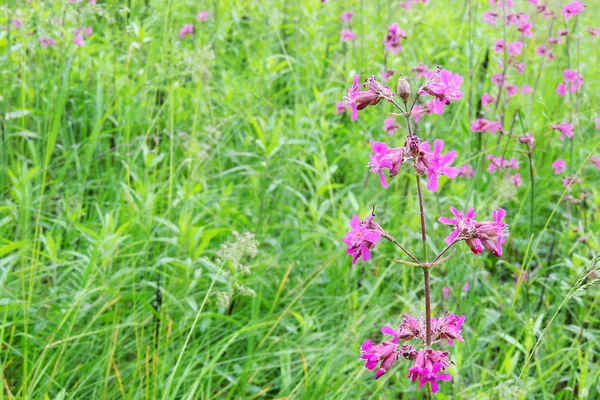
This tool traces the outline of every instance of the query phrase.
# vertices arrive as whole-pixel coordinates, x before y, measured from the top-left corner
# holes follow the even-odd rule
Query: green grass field
[[[420,217],[414,175],[407,167],[384,190],[368,168],[371,139],[401,146],[407,131],[404,125],[391,137],[381,127],[394,108],[386,101],[361,111],[358,122],[335,110],[356,74],[379,76],[385,64],[396,72],[389,85],[404,73],[415,91],[424,82],[411,70],[420,62],[462,74],[464,96],[441,115],[424,115],[418,125],[419,136],[429,141],[439,137],[459,153],[454,165],[470,164],[475,177],[441,178],[438,193],[424,193],[429,254],[439,253],[450,230],[436,220],[450,209],[475,207],[482,219],[499,207],[506,209],[510,233],[501,259],[486,253],[476,256],[460,243],[453,258],[430,271],[433,315],[448,311],[467,316],[462,334],[466,341],[451,347],[453,381],[441,383],[438,399],[600,399],[600,309],[596,265],[600,244],[600,170],[589,160],[600,155],[600,134],[595,121],[600,112],[600,41],[585,30],[599,27],[598,0],[588,0],[585,12],[566,21],[560,11],[569,1],[549,1],[557,17],[544,18],[529,1],[515,0],[515,9],[531,15],[534,36],[524,37],[502,23],[503,7],[492,8],[488,0],[430,1],[406,11],[396,1],[244,0],[98,0],[96,5],[59,0],[6,0],[0,8],[0,122],[2,145],[0,152],[0,333],[1,399],[411,399],[425,396],[406,376],[410,364],[402,359],[377,382],[358,357],[364,339],[381,340],[381,325],[399,326],[403,314],[424,315],[423,277],[419,269],[390,262],[404,256],[386,242],[377,246],[370,261],[352,265],[342,242],[353,213],[365,216],[375,204],[379,223],[415,254],[421,254]],[[510,84],[535,86],[535,93],[502,99],[487,111],[479,106],[482,93],[497,90],[489,78],[503,69],[493,42],[505,38],[507,42],[523,41],[524,73],[508,70]],[[506,172],[487,173],[488,155],[518,158],[523,185],[515,188]],[[401,53],[384,57],[382,40],[393,21],[407,32]],[[567,68],[580,72],[585,82],[580,90],[561,97],[555,92]],[[488,119],[503,122],[505,134],[475,133],[470,128],[480,111]],[[550,125],[567,121],[574,124],[574,136],[561,141]],[[530,171],[526,145],[513,139],[529,131],[536,136]],[[493,9],[500,14],[496,27],[483,23],[484,13]],[[536,55],[537,46],[552,47],[554,61]],[[340,29],[352,29],[356,40],[340,43]],[[84,46],[75,45],[76,28],[92,27],[92,34],[80,33]],[[550,165],[564,158],[568,170],[558,176]],[[566,189],[561,179],[572,173],[582,180]],[[552,46],[546,41],[565,28],[570,33]],[[180,39],[179,30],[186,24],[194,24],[194,33]],[[343,11],[354,11],[351,23],[339,21]],[[48,35],[56,43],[43,48],[38,41]],[[207,21],[195,21],[200,10],[209,11]],[[451,289],[448,299],[441,294],[443,285]],[[529,279],[516,282],[515,276],[526,273]]]

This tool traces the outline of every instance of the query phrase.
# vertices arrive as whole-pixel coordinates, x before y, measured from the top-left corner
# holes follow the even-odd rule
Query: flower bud
[[[407,103],[411,93],[411,88],[409,83],[406,79],[406,78],[401,75],[398,80],[397,93],[404,103]]]

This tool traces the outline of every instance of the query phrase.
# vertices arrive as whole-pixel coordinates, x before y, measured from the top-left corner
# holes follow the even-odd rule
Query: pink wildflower
[[[580,14],[583,12],[586,5],[579,1],[575,1],[563,7],[562,13],[566,20],[567,20],[573,16]]]
[[[398,339],[396,331],[388,326],[385,326],[381,329],[383,334],[394,336],[392,340],[386,340],[377,345],[373,345],[372,340],[368,340],[363,343],[361,347],[361,354],[360,358],[366,360],[365,368],[372,370],[376,368],[379,364],[379,367],[375,375],[375,379],[378,379],[388,371],[399,357],[399,353],[397,350],[397,345]]]
[[[565,160],[561,159],[557,159],[552,165],[552,169],[553,168],[556,175],[557,175],[561,174],[565,169],[566,171],[566,164]]]
[[[588,27],[587,30],[587,32],[595,38],[600,34],[600,28],[596,28]]]
[[[412,68],[412,71],[415,72],[417,77],[422,77],[426,78],[428,73],[428,67],[421,62],[419,62],[416,66]]]
[[[348,106],[342,101],[340,101],[336,103],[336,112],[339,113],[344,113],[348,108]]]
[[[542,56],[546,55],[547,51],[547,49],[546,47],[542,45],[543,46],[538,46],[536,49],[536,54]]]
[[[386,81],[395,74],[395,71],[393,70],[388,70],[382,69],[381,72],[382,81],[384,82],[388,82]]]
[[[388,32],[384,42],[385,49],[389,51],[395,55],[400,51],[402,51],[402,47],[400,41],[407,38],[406,32],[404,30],[400,29],[398,23],[394,23],[388,26]]]
[[[400,168],[403,162],[404,149],[403,147],[397,148],[388,148],[385,142],[378,142],[370,141],[373,153],[370,157],[370,161],[368,165],[371,172],[379,174],[381,184],[384,188],[388,186],[383,170],[387,168],[389,171],[390,178],[398,174]]]
[[[511,180],[515,187],[518,187],[522,185],[522,181],[521,177],[519,173],[516,173],[515,175],[511,177]]]
[[[18,18],[14,18],[11,23],[14,28],[19,29],[22,25],[22,21]]]
[[[509,43],[507,46],[507,52],[509,55],[516,56],[520,55],[522,51],[523,47],[523,43],[519,42],[512,42],[514,43]]]
[[[340,34],[342,43],[343,42],[346,42],[354,40],[356,36],[355,33],[350,30],[344,29],[342,29]]]
[[[344,22],[345,20],[346,22],[351,20],[354,14],[355,13],[347,11],[341,14],[340,20]]]
[[[473,169],[470,165],[466,164],[465,164],[457,169],[459,170],[458,175],[458,176],[463,177],[472,177],[476,174],[475,173]]]
[[[436,98],[432,112],[439,115],[442,115],[445,105],[449,105],[454,100],[459,100],[463,95],[459,87],[462,83],[464,79],[461,75],[453,73],[447,70],[438,70],[429,73],[427,83],[423,89]]]
[[[498,74],[493,74],[491,78],[491,82],[495,84],[499,87],[503,84],[504,80],[504,77],[502,73],[496,73]]]
[[[484,108],[488,109],[490,104],[494,102],[494,98],[486,92],[487,93],[484,93],[481,99],[482,105]]]
[[[591,162],[596,165],[597,168],[600,169],[600,157],[592,156],[590,159]]]
[[[452,379],[452,375],[445,373],[439,373],[443,366],[439,363],[436,363],[431,370],[426,368],[422,368],[419,372],[421,376],[419,380],[419,389],[421,389],[426,383],[430,383],[431,387],[431,392],[434,394],[439,391],[438,380],[449,381]]]
[[[451,291],[447,286],[443,286],[442,289],[442,293],[445,299],[449,299]]]
[[[205,21],[208,19],[209,13],[206,11],[200,11],[197,15],[196,21],[197,20],[199,22]]]
[[[474,121],[471,121],[471,130],[474,132],[489,132],[495,135],[499,131],[503,130],[502,124],[500,122],[490,121],[483,118],[480,118]]]
[[[187,24],[183,26],[179,32],[179,36],[183,39],[184,38],[188,35],[193,35],[194,33],[194,25],[192,24]]]
[[[521,93],[525,95],[527,95],[531,93],[532,91],[532,87],[529,85],[527,84],[523,84],[521,88]]]
[[[406,11],[410,11],[412,8],[412,3],[409,1],[403,1],[398,4],[406,10]]]
[[[526,133],[524,136],[519,138],[519,142],[523,143],[527,143],[529,145],[530,149],[533,149],[534,147],[534,137],[532,133]]]
[[[564,122],[560,124],[553,124],[552,127],[553,130],[557,130],[561,132],[560,140],[563,141],[566,135],[569,139],[573,137],[573,130],[574,126],[573,125],[568,123],[569,122]]]
[[[562,97],[565,96],[566,92],[567,92],[567,88],[566,84],[562,83],[561,83],[559,84],[558,85],[556,91],[557,94]]]
[[[382,235],[382,229],[377,223],[373,222],[374,214],[369,215],[362,222],[355,213],[350,221],[351,229],[344,238],[343,241],[348,247],[346,251],[353,257],[352,265],[356,264],[357,260],[361,257],[364,262],[370,260],[372,256],[370,250],[376,246]]]
[[[466,294],[470,289],[470,284],[469,282],[465,282],[463,286],[462,292]]]
[[[497,13],[490,11],[486,11],[484,15],[484,22],[487,24],[491,25],[496,26],[496,18],[498,17],[498,13]]]
[[[571,83],[570,88],[571,92],[575,92],[579,90],[582,86],[584,81],[582,75],[576,71],[568,69],[568,70],[563,71],[564,79],[564,84]]]
[[[559,38],[554,37],[550,37],[548,40],[549,43],[551,44],[555,44],[559,43]]]
[[[42,37],[38,42],[43,48],[46,48],[50,46],[50,47],[55,45],[56,41],[52,38],[48,36],[44,36],[46,37]]]
[[[559,29],[558,32],[558,36],[560,37],[567,36],[568,34],[568,30],[564,29]]]
[[[370,105],[377,105],[381,99],[385,99],[389,101],[393,100],[394,95],[389,88],[380,84],[373,75],[365,80],[365,86],[369,90],[363,91],[360,90],[359,80],[360,76],[355,74],[353,84],[348,90],[347,94],[344,98],[344,102],[352,109],[352,121],[356,121],[358,117],[358,111],[363,109]]]
[[[499,8],[502,8],[505,4],[506,8],[512,8],[513,6],[513,0],[490,0],[490,4]]]
[[[390,135],[391,135],[397,130],[399,126],[396,123],[396,121],[394,117],[390,117],[390,118],[384,120],[384,125],[383,129]]]
[[[494,52],[498,53],[503,51],[504,49],[504,40],[500,39],[495,42],[494,51]]]
[[[434,143],[434,151],[432,152],[428,142],[423,142],[420,147],[421,155],[417,163],[417,171],[423,173],[426,167],[428,175],[427,189],[436,193],[439,187],[438,178],[441,174],[451,179],[455,178],[458,174],[458,169],[449,166],[453,162],[457,155],[457,151],[451,150],[444,155],[440,154],[444,146],[444,141],[441,139],[436,139]]]
[[[526,20],[519,23],[517,30],[527,37],[531,37],[532,35],[532,24],[530,21]]]
[[[596,129],[600,129],[600,117],[596,117],[595,122],[595,127]]]
[[[518,88],[517,86],[513,84],[510,84],[506,86],[506,93],[507,97],[512,97],[518,94]]]
[[[523,73],[525,68],[525,64],[523,63],[514,63],[513,66],[517,69],[518,73],[522,74]]]

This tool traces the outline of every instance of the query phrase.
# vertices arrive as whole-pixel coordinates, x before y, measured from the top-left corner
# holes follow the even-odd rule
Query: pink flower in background
[[[366,91],[361,91],[359,83],[359,75],[355,75],[354,78],[353,85],[348,89],[347,96],[344,97],[344,101],[352,110],[352,121],[356,121],[358,117],[358,111],[363,109],[370,105],[377,105],[381,99],[386,99],[389,101],[393,101],[394,95],[388,87],[380,84],[373,75],[365,80]]]
[[[528,273],[521,269],[515,274],[515,284],[519,285],[519,281],[527,282],[528,280]]]
[[[533,149],[534,147],[534,137],[532,133],[526,133],[524,136],[519,138],[519,141],[522,143],[526,143],[529,145],[530,149]]]
[[[460,317],[457,315],[445,313],[441,318],[432,318],[432,333],[435,340],[447,340],[449,346],[452,346],[454,340],[465,342],[461,335],[461,327],[467,317],[463,316]]]
[[[499,87],[503,84],[504,80],[503,74],[502,73],[498,73],[491,76],[491,82],[495,84]]]
[[[562,97],[565,96],[566,92],[567,92],[567,88],[566,84],[562,83],[558,85],[556,91],[557,94]]]
[[[553,52],[549,52],[547,56],[548,60],[552,60],[551,61],[555,59],[555,54]]]
[[[588,27],[587,30],[587,32],[593,36],[595,39],[600,33],[600,28],[596,28]]]
[[[388,82],[386,81],[395,74],[395,71],[393,70],[388,70],[382,69],[381,72],[382,81],[384,82]]]
[[[426,78],[428,74],[428,67],[421,62],[419,62],[416,66],[412,68],[412,71],[415,72],[417,77],[422,77]]]
[[[368,166],[371,172],[379,174],[381,184],[384,188],[388,186],[383,170],[388,168],[390,177],[393,177],[398,174],[400,168],[403,162],[403,157],[405,149],[403,147],[397,148],[388,148],[385,142],[370,141],[373,153],[370,157],[370,160]]]
[[[516,63],[512,65],[517,69],[518,73],[522,74],[523,73],[525,68],[525,64],[523,63]]]
[[[565,137],[572,138],[574,133],[573,132],[574,125],[568,123],[568,122],[564,122],[560,124],[553,124],[552,127],[553,130],[557,130],[561,132],[560,140],[563,141]]]
[[[446,69],[442,70],[439,69],[434,72],[429,72],[427,82],[424,88],[429,94],[436,97],[432,112],[439,115],[442,115],[445,105],[449,105],[454,100],[459,100],[463,95],[459,87],[464,80],[462,76],[458,74],[454,74]]]
[[[565,29],[559,29],[558,32],[558,36],[560,37],[567,36],[569,31]]]
[[[596,117],[595,122],[595,127],[596,129],[600,129],[600,117]]]
[[[600,157],[592,156],[590,159],[591,162],[596,165],[597,168],[600,169]]]
[[[465,177],[472,177],[476,174],[475,173],[473,169],[470,165],[466,164],[464,164],[464,165],[458,168],[458,175],[456,176]]]
[[[470,289],[470,284],[469,282],[465,282],[463,286],[462,292],[466,294]]]
[[[491,162],[487,169],[488,172],[493,172],[500,169],[519,169],[518,161],[513,157],[510,161],[501,157],[495,157],[492,155],[488,155],[487,159]]]
[[[582,86],[584,81],[582,75],[576,71],[568,69],[563,72],[564,78],[564,82],[565,84],[570,83],[570,89],[573,93],[579,90]]]
[[[398,126],[394,117],[391,117],[384,120],[384,124],[383,129],[390,135],[392,135],[398,128]]]
[[[19,29],[22,25],[22,21],[18,18],[13,18],[11,23],[14,28]]]
[[[406,32],[404,30],[400,29],[398,23],[394,23],[388,26],[388,32],[386,38],[384,39],[384,43],[385,49],[389,51],[395,56],[399,51],[402,51],[401,40],[407,38]]]
[[[474,230],[476,221],[475,220],[475,208],[469,208],[466,214],[457,210],[455,207],[451,206],[450,209],[455,218],[451,219],[442,216],[438,218],[439,222],[445,225],[455,226],[453,232],[445,238],[445,242],[449,245],[460,239],[464,235],[470,231]],[[477,243],[473,243],[473,248],[469,243],[469,246],[474,253],[477,254],[481,253],[481,246],[477,247]]]
[[[507,47],[507,52],[509,55],[516,56],[520,55],[522,51],[523,47],[523,43],[519,42],[512,42],[514,43],[509,43]]]
[[[555,44],[559,43],[559,38],[554,37],[550,37],[548,40],[549,43],[551,44]]]
[[[197,20],[199,22],[205,21],[208,19],[209,13],[206,11],[200,11],[197,15],[196,21]]]
[[[404,9],[408,11],[412,9],[412,3],[409,1],[403,1],[405,2],[400,2],[399,5],[404,8]]]
[[[542,45],[543,46],[538,46],[536,49],[536,54],[543,56],[547,54],[547,49],[546,47]]]
[[[478,118],[480,119],[471,122],[471,130],[474,132],[489,132],[493,134],[497,133],[498,131],[502,131],[503,128],[501,122],[490,121],[483,118]]]
[[[529,85],[527,84],[523,84],[521,88],[521,93],[525,95],[527,95],[531,93],[532,91],[532,87]]]
[[[571,17],[582,13],[583,12],[586,5],[579,1],[575,1],[563,7],[562,12],[562,13],[566,20],[570,19]]]
[[[442,289],[442,293],[445,299],[449,299],[451,291],[447,286],[443,286]]]
[[[531,37],[532,35],[532,23],[528,20],[524,20],[520,22],[518,27],[517,30],[527,37]]]
[[[84,28],[79,28],[75,29],[75,35],[74,42],[77,46],[81,46],[80,47],[84,45],[84,37],[87,37],[91,35],[93,31],[91,27],[88,27]]]
[[[516,173],[515,175],[511,177],[512,182],[516,188],[522,185],[522,181],[521,177],[519,173]]]
[[[553,168],[556,175],[558,175],[562,173],[562,172],[566,170],[566,164],[565,160],[561,159],[557,159],[552,165],[552,169]]]
[[[340,18],[341,21],[350,21],[355,13],[347,11],[343,13],[342,14]]]
[[[493,221],[476,222],[476,228],[477,236],[484,248],[489,252],[497,257],[501,257],[503,253],[502,246],[505,242],[505,237],[508,233],[508,225],[503,222],[502,220],[506,214],[505,210],[501,208],[493,211]]]
[[[356,214],[354,214],[350,222],[351,230],[346,235],[342,241],[348,246],[347,251],[353,258],[352,264],[355,264],[360,257],[364,261],[370,260],[372,256],[370,250],[375,247],[381,238],[382,229],[377,223],[373,222],[374,214],[369,215],[362,222]]]
[[[513,6],[513,0],[490,0],[490,4],[499,8],[502,8],[505,4],[506,8],[512,8]]]
[[[422,154],[417,163],[417,171],[423,173],[426,169],[428,176],[428,182],[426,188],[433,192],[437,192],[439,187],[438,180],[438,176],[443,175],[451,179],[455,178],[458,174],[458,168],[450,167],[457,155],[457,151],[451,150],[444,155],[440,154],[444,146],[444,141],[441,139],[436,139],[434,143],[434,151],[432,152],[428,142],[423,142],[420,147]]]
[[[512,97],[518,94],[518,88],[517,86],[513,84],[510,84],[506,86],[506,93],[507,97]]]
[[[439,387],[438,380],[448,381],[452,380],[452,375],[445,373],[440,373],[442,366],[440,363],[436,363],[431,370],[424,368],[419,371],[420,375],[419,382],[419,390],[427,383],[429,383],[431,387],[431,392],[434,394],[439,391]]]
[[[355,33],[350,30],[344,29],[342,29],[340,34],[341,36],[341,40],[342,42],[346,42],[354,40],[356,36]]]
[[[54,46],[56,42],[55,41],[54,39],[48,36],[44,36],[46,37],[42,37],[38,42],[43,48]]]
[[[194,25],[192,24],[186,24],[180,29],[179,34],[180,38],[184,38],[189,35],[193,35],[194,33]]]
[[[339,113],[344,113],[348,108],[348,106],[342,101],[340,101],[336,103],[336,112]]]
[[[486,11],[484,15],[484,22],[491,25],[496,26],[496,18],[498,17],[498,13],[497,13],[490,11]]]
[[[489,105],[494,102],[494,98],[486,92],[487,93],[484,93],[481,99],[482,106],[487,109],[488,109]]]
[[[413,107],[412,115],[415,123],[418,124],[422,116],[428,113],[428,108],[417,104]]]
[[[504,51],[504,40],[500,40],[502,39],[495,41],[494,52],[498,53]]]
[[[567,187],[571,185],[571,183],[575,183],[577,184],[581,183],[581,179],[577,178],[575,175],[571,175],[571,176],[564,178],[563,181],[564,187]]]

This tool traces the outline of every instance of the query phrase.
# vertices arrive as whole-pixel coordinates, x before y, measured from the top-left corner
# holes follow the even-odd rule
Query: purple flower
[[[566,164],[565,160],[561,159],[557,159],[552,165],[552,169],[553,168],[556,175],[557,175],[561,174],[565,169],[566,171]]]
[[[494,98],[486,92],[482,97],[481,99],[482,105],[484,108],[488,109],[489,105],[490,104],[494,102]]]
[[[344,29],[342,29],[340,33],[341,39],[342,42],[346,42],[354,40],[356,36],[354,32],[350,30]]]
[[[600,157],[592,156],[590,159],[591,162],[596,165],[596,166],[600,171]]]
[[[484,13],[484,22],[487,24],[491,25],[496,26],[496,18],[498,17],[498,13],[492,12],[493,11],[488,11]]]
[[[439,386],[437,381],[440,380],[448,381],[452,379],[452,375],[445,373],[439,373],[440,369],[442,369],[442,365],[440,363],[436,363],[431,370],[424,368],[419,371],[420,375],[419,384],[419,389],[421,389],[426,383],[430,383],[432,393],[435,393],[439,391]]]
[[[343,13],[342,14],[340,18],[341,21],[350,21],[355,13],[347,11]]]
[[[575,1],[563,7],[562,13],[564,16],[566,20],[567,20],[573,16],[580,14],[583,12],[586,5],[579,1]]]
[[[44,36],[37,42],[44,48],[45,48],[53,46],[56,44],[56,41],[52,38],[48,36]]]
[[[527,143],[529,145],[530,149],[533,149],[534,147],[534,140],[535,142],[534,135],[531,133],[526,133],[524,136],[519,138],[519,142],[523,143]]]
[[[179,34],[180,38],[184,38],[188,35],[193,35],[194,33],[194,25],[192,24],[187,24],[183,26],[179,32]]]
[[[515,96],[518,92],[518,88],[517,86],[513,84],[510,84],[506,86],[506,93],[507,97],[511,97]]]
[[[340,101],[336,103],[336,112],[339,113],[344,113],[348,108],[348,106],[342,101]]]
[[[490,121],[483,118],[478,118],[480,119],[471,122],[471,128],[473,132],[489,132],[495,135],[498,131],[502,132],[503,130],[502,124],[500,122]]]
[[[357,260],[361,258],[365,261],[370,260],[372,256],[370,250],[376,246],[381,237],[382,229],[377,223],[373,222],[374,214],[372,214],[362,221],[359,218],[355,213],[350,222],[351,230],[346,235],[342,241],[348,246],[347,251],[353,258],[352,265],[356,264]]]
[[[451,206],[450,209],[455,218],[453,219],[447,218],[442,216],[438,218],[439,222],[445,225],[455,226],[453,232],[445,238],[445,242],[449,245],[464,237],[468,237],[470,231],[474,230],[476,221],[474,220],[475,216],[475,209],[473,208],[468,209],[467,213],[459,212],[455,207]],[[477,240],[467,242],[473,253],[478,254],[482,252],[480,244]]]
[[[475,173],[473,169],[470,165],[466,164],[465,164],[457,169],[459,170],[458,175],[458,176],[463,177],[472,177],[476,174]]]
[[[515,187],[518,187],[522,185],[522,181],[521,177],[519,173],[516,173],[515,175],[511,177],[511,180]]]
[[[384,120],[384,124],[383,129],[390,135],[392,135],[398,128],[398,126],[394,117],[391,117]]]
[[[462,292],[466,294],[470,289],[470,284],[469,282],[465,282],[463,286]]]
[[[573,131],[574,125],[567,123],[569,122],[564,122],[560,124],[553,124],[552,127],[553,130],[557,130],[561,132],[560,140],[563,141],[566,135],[569,139],[573,137]]]
[[[354,77],[353,85],[348,89],[347,95],[348,96],[344,97],[344,102],[351,108],[352,112],[352,121],[356,121],[358,118],[358,111],[363,109],[370,105],[376,105],[382,99],[375,91],[370,88],[365,91],[361,91],[359,81],[360,77],[357,73]]]
[[[443,286],[442,289],[442,293],[445,299],[449,299],[451,291],[451,289],[446,286]]]
[[[380,174],[380,183],[384,188],[388,186],[383,170],[385,168],[389,169],[389,173],[390,177],[394,177],[398,173],[403,161],[404,148],[388,148],[386,144],[387,143],[370,141],[373,153],[370,157],[370,161],[368,165],[371,172]]]
[[[433,113],[440,115],[443,113],[445,105],[449,105],[454,100],[459,100],[463,95],[459,88],[464,79],[460,74],[453,74],[447,70],[441,70],[439,69],[428,74],[428,81],[424,89],[430,94],[436,97],[436,101],[434,104]]]
[[[368,340],[363,343],[361,347],[361,359],[366,360],[365,367],[370,370],[374,369],[379,365],[375,375],[375,379],[378,379],[387,372],[399,357],[399,353],[397,350],[397,341],[398,343],[397,333],[391,328],[385,325],[382,329],[382,334],[390,335],[394,337],[391,341],[383,341],[377,345],[373,345],[373,340]]]
[[[563,72],[565,89],[563,90],[566,92],[568,82],[571,83],[570,88],[571,92],[575,92],[579,90],[582,86],[584,81],[582,75],[577,72],[578,71],[568,69]],[[558,88],[557,91],[558,93]]]
[[[426,78],[428,73],[428,69],[427,65],[423,64],[422,62],[418,62],[417,66],[413,67],[411,71],[415,72],[417,77],[422,77]]]
[[[198,22],[206,21],[208,19],[209,13],[206,11],[201,11],[197,14],[197,18],[196,18]]]
[[[436,139],[434,143],[434,151],[432,152],[428,142],[423,142],[420,147],[421,152],[421,156],[418,161],[417,166],[417,171],[422,172],[426,169],[428,174],[428,178],[427,189],[436,193],[439,187],[438,178],[441,174],[451,179],[455,178],[458,174],[458,168],[450,167],[457,155],[457,151],[451,150],[444,155],[440,154],[444,146],[444,141],[441,139]]]
[[[443,316],[437,319],[432,317],[432,328],[434,341],[441,340],[447,340],[449,346],[452,346],[454,340],[465,342],[461,335],[461,328],[466,318],[465,316],[460,316],[453,314],[449,314],[446,312]]]
[[[397,337],[401,340],[407,341],[415,338],[419,338],[424,341],[425,326],[424,328],[422,321],[418,321],[409,315],[404,313],[404,319],[397,333]]]
[[[400,51],[402,51],[401,40],[407,38],[406,32],[404,30],[400,29],[398,23],[394,23],[388,26],[388,32],[386,37],[383,42],[386,50],[390,51],[394,56]]]
[[[503,253],[502,248],[502,244],[506,241],[505,237],[508,233],[508,225],[502,221],[507,212],[504,209],[500,208],[493,211],[493,221],[489,221],[477,222],[475,227],[478,238],[485,249],[492,254],[498,257],[501,257]]]
[[[525,95],[530,94],[532,91],[532,87],[530,85],[524,84],[521,88],[521,93]]]

